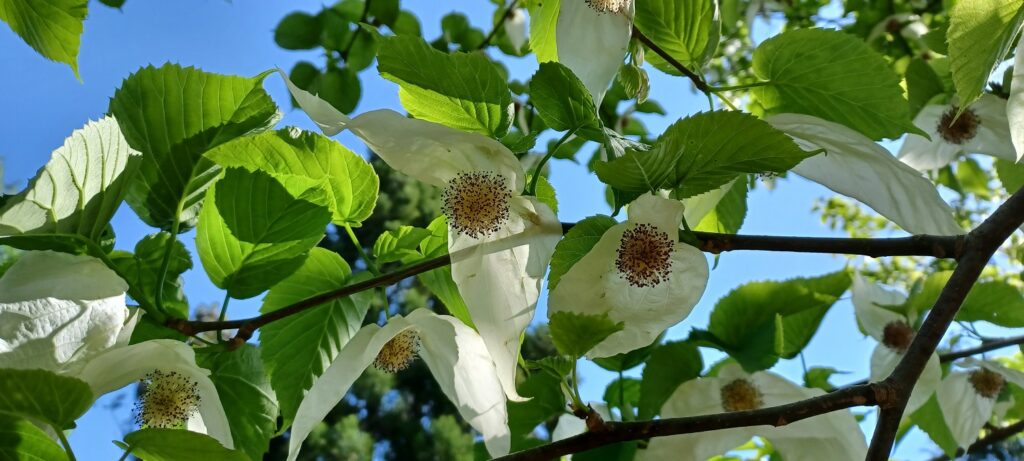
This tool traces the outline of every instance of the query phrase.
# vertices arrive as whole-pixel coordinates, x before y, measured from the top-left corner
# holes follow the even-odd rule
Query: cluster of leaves
[[[344,121],[361,101],[360,73],[375,64],[378,75],[398,84],[401,103],[413,118],[498,142],[532,169],[526,192],[557,213],[555,191],[542,175],[551,160],[573,160],[585,146],[596,147],[588,166],[605,186],[615,211],[653,192],[687,203],[682,241],[694,241],[691,229],[735,234],[745,221],[747,193],[759,176],[794,172],[873,207],[883,219],[838,198],[820,206],[824,220],[857,236],[872,236],[895,229],[939,233],[967,228],[1023,183],[1019,164],[966,157],[932,172],[929,181],[878,151],[875,141],[928,134],[912,121],[928,107],[958,99],[959,108],[985,96],[1013,96],[1012,79],[988,86],[989,75],[1006,59],[1024,20],[1024,4],[962,0],[951,12],[939,2],[847,2],[847,32],[812,28],[821,1],[789,2],[784,32],[753,46],[750,19],[766,2],[637,0],[630,24],[639,33],[619,58],[612,88],[598,98],[566,57],[558,39],[559,1],[495,4],[493,32],[475,28],[458,12],[442,18],[440,38],[425,41],[417,17],[394,0],[345,0],[313,14],[298,11],[283,18],[273,35],[283,49],[324,49],[325,65],[301,61],[287,74],[292,84],[325,100]],[[126,436],[119,446],[144,459],[255,458],[286,448],[270,441],[294,424],[305,396],[364,325],[429,304],[472,328],[474,319],[449,266],[432,269],[387,290],[337,297],[262,326],[258,343],[229,350],[219,336],[211,342],[170,327],[187,324],[190,308],[180,277],[195,264],[179,235],[195,229],[198,258],[211,281],[226,292],[225,302],[264,295],[261,313],[275,313],[359,281],[448,254],[448,223],[439,214],[436,191],[391,178],[384,163],[366,160],[324,135],[276,126],[280,110],[261,85],[271,71],[252,77],[228,76],[167,64],[142,68],[126,78],[110,99],[109,115],[74,132],[23,192],[5,199],[0,210],[0,244],[24,251],[49,250],[95,257],[127,283],[127,294],[143,313],[129,344],[171,339],[196,346],[196,363],[209,372],[228,419],[235,450],[209,436],[175,429],[143,428]],[[801,355],[828,311],[856,282],[852,270],[817,277],[746,283],[716,302],[706,329],[694,328],[684,341],[663,341],[594,362],[621,375],[606,388],[604,403],[618,420],[647,420],[667,415],[666,405],[680,386],[709,381],[734,364],[750,375]],[[471,434],[420,364],[396,377],[370,371],[305,444],[326,456],[371,456],[376,440],[387,439],[396,459],[470,457],[473,450]],[[527,340],[518,391],[531,400],[507,402],[512,451],[547,443],[566,411],[585,412],[575,363],[630,322],[602,313],[557,312]],[[71,372],[2,369],[4,432],[15,436],[0,448],[21,455],[60,457],[63,450],[36,423],[62,434],[99,396]],[[0,0],[0,17],[42,55],[75,66],[85,2],[50,3],[42,16],[22,14],[39,1]],[[1004,249],[1008,263],[990,269],[967,297],[957,320],[1024,328],[1020,279],[1006,269],[1022,262],[1019,240]],[[731,107],[738,95],[749,111],[714,109],[682,118],[660,134],[651,135],[636,114],[665,114],[649,97],[649,69],[694,79],[699,90]],[[896,259],[859,272],[909,289],[905,301],[877,306],[919,324],[948,278],[949,263]],[[577,223],[553,250],[548,279],[552,289],[619,224],[614,217],[596,216]],[[936,396],[906,420],[926,431],[948,455],[963,446]],[[123,202],[156,231],[127,251],[115,250],[111,217]],[[498,60],[481,51],[493,48],[508,56],[537,55],[539,69],[525,81],[514,80]],[[995,401],[1006,405],[1000,420],[1020,419],[1024,389],[1009,382]],[[632,459],[643,446],[628,442],[577,455],[579,459]],[[517,44],[509,27],[521,5],[530,15],[529,42]],[[805,387],[831,389],[832,368],[811,368],[805,377]],[[853,184],[828,168],[872,172],[876,184]],[[956,219],[945,211],[933,183],[956,195]],[[699,348],[723,351],[730,359],[705,367]],[[644,366],[638,379],[623,374]],[[912,198],[920,208],[899,206]],[[757,453],[774,451],[768,442]]]

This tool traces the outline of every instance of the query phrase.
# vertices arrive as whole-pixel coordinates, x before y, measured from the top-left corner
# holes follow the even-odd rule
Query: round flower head
[[[913,327],[916,317],[913,313],[903,314],[894,310],[906,302],[907,296],[902,293],[884,288],[876,284],[869,283],[857,274],[853,280],[851,291],[857,322],[863,332],[878,341],[870,360],[870,381],[879,382],[888,377],[902,359],[917,333]],[[914,387],[907,405],[906,414],[912,413],[923,405],[930,399],[942,378],[942,373],[938,356],[934,352],[929,358],[922,373]]]
[[[478,134],[462,132],[439,124],[409,118],[390,110],[371,111],[350,119],[319,98],[294,86],[281,71],[291,93],[311,118],[330,136],[348,128],[395,170],[442,189],[444,211],[448,218],[452,276],[498,370],[498,374],[507,396],[514,400],[525,400],[516,392],[515,383],[521,336],[533,317],[540,291],[540,285],[555,245],[561,237],[561,225],[552,210],[534,197],[521,196],[527,176],[518,158],[500,142]]]
[[[1017,157],[1011,141],[1006,101],[998,97],[986,94],[963,110],[957,105],[931,105],[924,107],[914,119],[914,124],[930,135],[931,141],[919,135],[909,134],[897,156],[905,163],[921,171],[940,168],[952,162],[961,154],[976,153],[985,154],[1016,162]]]
[[[647,194],[633,202],[628,209],[628,220],[608,229],[594,247],[564,274],[550,294],[548,314],[565,311],[593,315],[607,314],[615,322],[624,322],[624,329],[612,334],[587,353],[591,357],[605,357],[630,351],[651,344],[664,330],[685,318],[703,294],[709,276],[707,260],[701,251],[678,241],[678,231],[683,215],[681,202]]]
[[[952,371],[942,381],[936,393],[937,399],[947,426],[958,446],[966,448],[977,439],[981,429],[992,417],[1001,394],[1008,383],[1024,388],[1024,373],[1003,366],[993,361],[966,359],[959,364],[964,370]]]
[[[454,317],[438,315],[426,309],[418,309],[406,317],[394,316],[382,327],[371,324],[360,329],[344,347],[326,371],[315,381],[299,407],[291,431],[288,461],[296,459],[303,442],[313,429],[346,394],[354,382],[371,364],[387,372],[399,373],[418,358],[423,360],[443,392],[459,410],[460,414],[471,426],[482,434],[486,447],[492,456],[501,456],[509,452],[511,440],[506,408],[506,400],[495,364],[479,334]]]
[[[143,390],[139,400],[133,410],[136,423],[141,427],[158,428],[178,428],[185,427],[188,420],[194,417],[197,412],[201,398],[198,391],[198,383],[194,380],[183,374],[174,371],[164,372],[157,369],[145,376],[141,382]]]
[[[560,3],[555,35],[558,61],[568,67],[582,82],[591,94],[596,105],[600,106],[607,89],[622,63],[627,52],[632,30],[633,0],[567,0]]]
[[[638,460],[656,460],[671,459],[702,460],[724,454],[757,436],[767,438],[786,461],[808,461],[826,459],[837,461],[864,459],[867,449],[863,434],[850,411],[836,411],[779,427],[763,426],[734,428],[691,434],[652,438],[647,449],[638,451]],[[781,405],[821,395],[823,390],[803,388],[770,372],[745,373],[738,365],[730,364],[721,368],[717,377],[696,378],[680,385],[661,408],[660,417],[669,418],[716,414],[724,412],[747,411]]]

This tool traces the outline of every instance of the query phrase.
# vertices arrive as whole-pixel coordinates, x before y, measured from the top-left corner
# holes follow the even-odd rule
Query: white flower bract
[[[647,194],[628,207],[628,220],[609,229],[592,249],[565,273],[549,297],[548,315],[563,311],[592,315],[607,314],[613,322],[624,322],[624,329],[609,336],[590,351],[587,357],[605,357],[630,351],[651,344],[664,330],[685,318],[703,294],[709,275],[707,260],[702,252],[678,241],[678,233],[683,214],[683,205],[677,201]]]
[[[983,426],[991,419],[996,406],[998,394],[1006,381],[1020,387],[1024,387],[1024,373],[987,360],[965,359],[958,365],[966,368],[966,371],[951,371],[942,381],[938,388],[936,396],[946,424],[958,445],[965,448],[976,440]]]
[[[568,67],[579,78],[590,93],[596,105],[600,106],[607,89],[623,62],[628,48],[632,30],[633,4],[632,0],[597,1],[593,0],[565,0],[560,3],[555,33],[558,61]]]
[[[1007,103],[999,97],[985,94],[965,110],[959,117],[955,117],[958,105],[929,105],[924,107],[914,119],[914,124],[930,135],[931,141],[919,135],[909,134],[901,148],[898,155],[901,161],[920,171],[930,170],[940,168],[950,163],[963,154],[975,153],[989,155],[999,158],[1016,161],[1017,157],[1012,144],[1009,124],[1007,118]]]
[[[486,446],[492,457],[509,453],[511,440],[506,407],[506,398],[493,361],[480,335],[454,317],[438,315],[425,309],[417,309],[406,317],[393,316],[384,327],[372,324],[363,327],[343,348],[327,370],[315,381],[300,405],[291,430],[288,461],[295,460],[303,442],[314,428],[346,394],[354,382],[379,356],[381,352],[393,339],[413,330],[419,341],[419,355],[426,364],[443,392],[453,403],[465,421],[482,434]]]

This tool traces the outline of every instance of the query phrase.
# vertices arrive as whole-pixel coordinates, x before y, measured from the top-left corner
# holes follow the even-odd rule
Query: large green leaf
[[[68,457],[61,447],[40,428],[25,418],[11,414],[0,413],[0,459],[14,461],[66,461]]]
[[[995,168],[998,178],[1005,188],[1007,193],[1012,194],[1024,186],[1024,165],[1018,164],[1002,159],[996,159],[994,163]]]
[[[769,368],[779,357],[792,358],[799,354],[813,336],[827,311],[849,287],[851,283],[850,275],[843,270],[814,278],[798,278],[780,282],[753,282],[740,286],[719,300],[711,314],[707,333],[696,329],[692,338],[727,352],[749,371]]]
[[[77,61],[84,21],[88,13],[87,0],[0,0],[0,20],[4,21],[30,46],[46,58],[69,65],[77,77],[79,76]]]
[[[61,376],[49,371],[34,369],[30,370],[8,369],[0,369],[0,412],[9,413],[44,422],[56,430],[73,429],[75,420],[89,409],[93,402],[93,396],[89,385],[83,381],[73,378]]]
[[[205,205],[200,216],[196,240],[197,250],[209,277],[214,284],[226,290],[231,297],[242,299],[256,296],[285,278],[302,265],[309,252],[321,239],[331,216],[327,206],[328,194],[324,185],[301,177],[284,177],[279,180],[262,171],[251,172],[238,168],[229,168],[222,179],[209,189]]]
[[[662,189],[673,189],[682,199],[718,188],[742,174],[771,172],[780,173],[789,170],[811,154],[801,149],[787,136],[767,123],[748,114],[736,111],[716,111],[700,113],[680,120],[668,128],[649,152],[631,151],[616,160],[595,165],[598,176],[604,182],[623,192],[640,193]]]
[[[768,85],[752,89],[752,93],[765,110],[772,113],[803,113],[846,125],[873,139],[896,138],[908,131],[918,132],[911,121],[908,102],[903,96],[900,80],[884,58],[859,39],[843,32],[819,29],[799,29],[786,32],[763,42],[753,53],[753,70],[759,77],[768,81]]]
[[[609,216],[597,215],[583,219],[574,225],[557,244],[551,259],[548,286],[549,290],[554,290],[563,275],[567,272],[595,246],[607,230],[616,225],[617,221]]]
[[[718,2],[703,0],[645,0],[635,2],[634,24],[640,31],[661,49],[691,70],[700,70],[711,57],[717,47],[720,34],[721,24],[718,17]],[[679,71],[675,69],[656,53],[649,52],[644,55],[656,68],[674,75],[679,75]]]
[[[368,298],[364,297],[340,298],[321,304],[267,325],[261,329],[261,357],[270,376],[272,386],[277,395],[285,427],[289,426],[305,393],[329,365],[360,327],[369,305]],[[350,282],[350,268],[338,254],[320,248],[314,248],[305,263],[289,277],[272,288],[265,298],[260,312],[268,313],[307,298],[341,288]]]
[[[208,150],[242,135],[271,126],[278,118],[277,108],[269,96],[261,87],[263,75],[251,78],[213,74],[189,67],[183,68],[174,64],[166,64],[159,68],[148,66],[129,76],[111,99],[109,110],[116,118],[129,145],[143,154],[141,167],[128,195],[128,203],[147,224],[169,231],[175,228],[182,232],[195,224],[205,190],[217,176],[219,167],[202,155]]]
[[[175,461],[198,460],[238,461],[250,461],[244,452],[226,448],[215,439],[202,433],[179,429],[147,428],[127,434],[124,438],[124,442],[130,447],[132,455],[144,461]]]
[[[966,107],[981,95],[988,82],[989,76],[1004,59],[1012,46],[1024,20],[1024,0],[960,0],[950,10],[950,23],[947,35],[949,48],[950,68],[961,108]]]
[[[371,214],[376,203],[379,180],[372,167],[362,158],[339,143],[319,134],[291,129],[284,129],[242,138],[213,149],[206,156],[223,167],[241,167],[251,170],[261,170],[276,176],[300,176],[316,180],[326,180],[328,184],[329,204],[333,213],[334,224],[357,226]]]
[[[946,419],[943,414],[936,395],[933,395],[926,404],[922,406],[910,416],[910,420],[929,436],[933,442],[941,448],[948,456],[955,457],[959,447],[952,433],[946,423]]]
[[[162,293],[164,313],[187,319],[189,312],[188,301],[182,289],[183,283],[180,276],[193,267],[191,255],[182,243],[165,231],[155,234],[146,236],[136,244],[134,254],[123,252],[114,252],[109,257],[129,286],[128,295],[141,305],[148,308],[156,306],[156,288],[165,255],[168,255],[168,264]]]
[[[556,38],[557,21],[560,8],[560,0],[528,0],[526,4],[530,17],[529,44],[539,62],[549,62],[558,60]]]
[[[458,129],[498,137],[503,136],[511,123],[512,109],[511,95],[506,82],[495,65],[485,55],[461,53],[448,54],[434,49],[418,37],[406,36],[382,37],[378,53],[378,70],[383,77],[399,84],[401,104],[416,118],[443,124]]]
[[[1012,328],[1024,327],[1024,297],[1019,289],[1005,282],[983,282],[973,286],[967,296],[957,315],[957,319],[963,321],[986,321],[1003,327]]]
[[[700,221],[693,226],[693,230],[700,231],[735,234],[739,231],[745,219],[747,212],[747,199],[748,191],[745,177],[741,177],[730,186],[712,210],[705,215]]]
[[[531,100],[545,124],[557,131],[574,130],[585,127],[599,128],[600,124],[597,115],[597,109],[588,90],[575,74],[567,67],[556,62],[540,63],[540,68],[532,77],[529,84]]]
[[[100,242],[110,220],[124,198],[139,162],[138,152],[130,148],[122,135],[117,123],[111,116],[95,122],[90,122],[66,139],[63,146],[54,151],[50,160],[39,172],[24,191],[8,199],[5,206],[0,211],[0,236],[30,233],[77,234],[96,242]]]
[[[566,401],[559,384],[561,379],[548,372],[538,371],[532,373],[517,386],[520,394],[530,399],[522,402],[509,401],[507,405],[509,426],[512,437],[512,450],[521,450],[531,441],[528,437],[537,426],[566,412]]]
[[[276,398],[262,364],[258,347],[247,343],[240,349],[233,351],[215,350],[215,348],[202,348],[197,353],[197,361],[199,365],[212,371],[210,377],[216,388],[230,425],[232,438],[235,446],[244,451],[254,460],[262,459],[269,448],[269,441],[275,434],[277,424],[278,408]]]
[[[667,343],[657,347],[652,351],[642,374],[641,387],[641,394],[638,407],[638,415],[640,419],[650,419],[659,414],[662,406],[676,389],[684,382],[699,376],[703,368],[703,362],[698,349],[693,343],[681,341]]]
[[[581,357],[587,352],[610,335],[623,329],[624,325],[621,321],[617,323],[610,319],[607,313],[600,315],[589,315],[563,311],[550,315],[549,326],[552,341],[559,353],[573,357]]]

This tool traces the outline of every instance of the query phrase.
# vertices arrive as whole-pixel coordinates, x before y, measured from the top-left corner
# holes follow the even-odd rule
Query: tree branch
[[[752,250],[764,251],[856,254],[876,257],[885,256],[929,256],[941,258],[958,258],[964,245],[964,236],[930,236],[924,235],[902,238],[876,239],[751,236],[699,232],[695,235],[701,242],[700,250],[716,254],[728,251]],[[166,326],[189,336],[208,331],[239,329],[229,345],[236,348],[252,337],[255,330],[273,321],[304,311],[332,300],[352,295],[370,289],[389,286],[409,277],[450,264],[450,257],[446,255],[416,263],[405,268],[302,300],[275,311],[247,319],[208,322],[171,318],[166,321]],[[563,233],[572,228],[575,223],[563,223]]]
[[[946,353],[940,355],[940,361],[944,362],[948,362],[1007,347],[1011,346],[1024,344],[1024,336],[1011,337],[993,340],[988,340],[984,341],[979,346],[958,351]]]
[[[681,73],[692,81],[695,87],[703,93],[710,94],[711,89],[703,79],[702,77],[693,72],[657,45],[647,37],[637,28],[633,27],[632,32],[635,37],[645,46],[663,59]]]
[[[1024,420],[1005,426],[992,429],[983,437],[971,444],[965,452],[965,454],[972,453],[978,453],[983,451],[989,447],[1012,437],[1024,431]],[[943,455],[932,459],[932,461],[948,461],[950,457]]]
[[[487,47],[497,34],[500,28],[503,24],[508,15],[517,4],[519,0],[512,0],[510,4],[506,7],[488,35],[485,38],[477,48],[477,50],[482,50]]]

